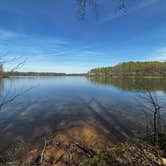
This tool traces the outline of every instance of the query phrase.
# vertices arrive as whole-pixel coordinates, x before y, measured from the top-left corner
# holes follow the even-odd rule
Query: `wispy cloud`
[[[71,44],[69,40],[56,38],[57,37],[47,37],[35,36],[23,34],[18,33],[6,30],[4,30],[0,29],[0,51],[3,50],[7,51],[11,54],[20,54],[25,56],[29,54],[30,55],[38,55],[43,54],[46,50],[48,54],[48,51],[56,52],[59,48],[61,48]]]
[[[24,71],[42,71],[73,72],[85,72],[89,70],[93,65],[103,63],[107,58],[110,54],[102,51],[98,51],[90,45],[82,44],[76,41],[72,41],[67,39],[61,39],[54,37],[38,36],[34,36],[23,34],[16,33],[9,31],[0,30],[0,34],[4,37],[0,37],[0,53],[2,49],[8,52],[8,57],[15,57],[20,56],[27,59],[26,63],[21,70]],[[13,64],[10,63],[5,66],[6,69],[10,69]],[[102,61],[99,60],[102,58]]]
[[[16,34],[10,31],[8,31],[0,29],[0,40],[4,40],[12,38],[18,36]]]
[[[150,57],[149,60],[154,61],[166,61],[166,47],[163,47],[155,51],[155,54]]]

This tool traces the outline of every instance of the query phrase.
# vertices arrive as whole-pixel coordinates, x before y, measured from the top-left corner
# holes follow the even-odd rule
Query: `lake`
[[[104,148],[110,145],[124,141],[135,135],[142,134],[152,129],[152,113],[143,104],[140,97],[140,93],[142,94],[145,86],[156,93],[161,103],[166,102],[166,79],[137,79],[99,78],[90,78],[83,76],[58,76],[54,77],[16,77],[1,79],[0,82],[0,98],[1,102],[4,98],[9,99],[14,95],[22,94],[11,103],[6,105],[1,109],[0,116],[0,153],[2,154],[7,152],[11,148],[15,147],[18,141],[31,147],[39,146],[43,137],[56,137],[66,142],[75,141],[97,148]],[[161,110],[161,126],[162,130],[166,130],[166,110]],[[25,93],[23,92],[32,87],[32,88]]]

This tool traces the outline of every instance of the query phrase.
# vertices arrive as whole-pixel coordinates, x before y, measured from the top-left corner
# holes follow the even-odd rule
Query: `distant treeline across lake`
[[[127,62],[121,63],[117,65],[109,67],[96,68],[89,71],[91,72],[87,73],[91,76],[96,75],[106,75],[118,77],[133,77],[138,76],[136,77],[143,76],[147,77],[150,76],[156,76],[165,77],[166,75],[166,62],[159,62],[153,61],[155,62]]]
[[[20,72],[14,71],[16,72],[1,72],[0,75],[1,77],[16,76],[82,76],[87,74],[82,73],[78,74],[80,73],[76,73],[72,74],[73,73],[69,74],[63,73],[47,72]]]
[[[68,74],[64,73],[48,72],[20,72],[16,71],[8,72],[0,72],[0,77],[17,76],[81,76],[85,75],[92,76],[102,76],[121,77],[166,77],[166,62],[160,62],[154,61],[152,62],[126,62],[118,64],[114,66],[106,67],[95,68],[86,73],[74,73]]]

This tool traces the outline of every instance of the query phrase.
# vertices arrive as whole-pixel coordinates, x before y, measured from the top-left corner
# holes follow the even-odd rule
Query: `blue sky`
[[[83,21],[77,20],[78,9],[75,0],[0,0],[0,52],[1,56],[6,55],[7,58],[18,56],[26,60],[25,65],[18,70],[23,71],[36,71],[76,73],[85,72],[95,67],[108,66],[116,64],[125,61],[147,61],[151,60],[166,61],[166,0],[127,0],[128,7],[127,12],[117,12],[115,1],[111,0],[99,0],[99,17],[96,21],[93,11],[89,8],[87,8],[87,13]],[[13,64],[6,64],[4,69],[9,70]]]

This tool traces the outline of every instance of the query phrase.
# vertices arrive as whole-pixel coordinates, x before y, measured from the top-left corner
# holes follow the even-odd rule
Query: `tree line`
[[[160,62],[154,61],[152,62],[127,62],[121,63],[111,67],[104,67],[92,69],[89,73],[89,75],[102,75],[119,76],[166,76],[166,62]]]

